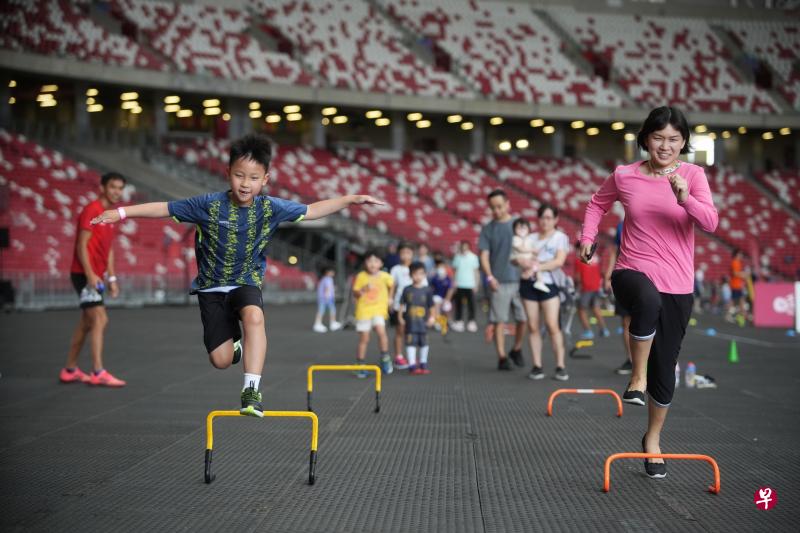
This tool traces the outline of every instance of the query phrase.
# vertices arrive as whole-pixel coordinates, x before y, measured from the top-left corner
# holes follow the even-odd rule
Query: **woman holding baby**
[[[559,323],[560,301],[556,276],[563,275],[561,268],[565,261],[569,250],[569,240],[566,234],[556,228],[558,221],[558,209],[550,204],[542,204],[538,210],[538,233],[530,233],[530,226],[519,219],[515,225],[514,247],[511,258],[512,262],[521,268],[520,294],[527,316],[529,339],[533,362],[533,368],[528,377],[534,380],[544,379],[545,375],[542,368],[542,338],[540,324],[542,317],[551,340],[556,362],[555,380],[565,381],[569,379],[565,366],[565,351],[563,337]]]

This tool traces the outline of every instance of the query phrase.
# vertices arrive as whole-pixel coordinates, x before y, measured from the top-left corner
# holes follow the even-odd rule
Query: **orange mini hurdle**
[[[616,400],[617,404],[617,416],[621,417],[623,413],[623,407],[622,402],[618,394],[612,390],[608,389],[558,389],[551,394],[548,401],[547,412],[547,416],[552,416],[554,399],[561,394],[604,394],[613,396]]]
[[[657,458],[675,460],[698,460],[707,462],[712,466],[714,475],[714,484],[708,487],[709,492],[716,494],[720,493],[720,474],[718,465],[714,459],[707,455],[691,454],[653,454],[652,453],[619,453],[611,455],[606,459],[604,469],[604,481],[603,492],[610,492],[610,471],[611,463],[618,459],[642,459]]]

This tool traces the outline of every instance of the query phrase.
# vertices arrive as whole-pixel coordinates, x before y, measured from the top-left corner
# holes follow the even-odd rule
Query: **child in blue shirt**
[[[272,235],[281,222],[319,219],[355,204],[383,205],[381,201],[366,195],[352,195],[321,201],[308,205],[260,194],[269,181],[268,171],[272,153],[271,141],[262,135],[250,134],[233,143],[230,148],[228,174],[229,190],[170,202],[155,202],[108,210],[92,220],[92,224],[114,223],[129,217],[152,218],[173,217],[176,221],[196,224],[195,246],[198,275],[192,282],[191,292],[198,295],[205,346],[213,367],[223,369],[244,359],[244,384],[241,394],[241,414],[263,417],[262,398],[259,388],[267,347],[261,290],[266,264],[266,248]],[[244,335],[240,329],[239,321],[243,325]]]
[[[313,331],[320,333],[324,333],[328,331],[336,331],[341,329],[341,323],[336,321],[335,292],[334,276],[335,272],[332,267],[327,267],[322,270],[322,274],[317,287],[317,298],[318,308],[313,327]],[[322,323],[327,310],[330,322],[329,328]]]

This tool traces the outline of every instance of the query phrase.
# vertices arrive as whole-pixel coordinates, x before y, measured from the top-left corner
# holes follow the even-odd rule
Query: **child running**
[[[539,291],[547,293],[551,290],[542,282],[538,276],[538,250],[531,245],[530,232],[530,224],[528,220],[523,218],[519,218],[514,221],[512,228],[515,235],[512,238],[512,252],[510,257],[510,261],[521,259],[533,262],[529,268],[520,272],[522,279],[529,279],[534,282],[533,287]]]
[[[170,216],[179,222],[194,223],[197,227],[195,246],[198,275],[192,282],[191,293],[197,294],[204,331],[204,342],[211,364],[221,370],[243,359],[244,381],[241,396],[241,414],[258,417],[263,417],[262,396],[259,389],[267,348],[261,288],[266,266],[266,249],[269,240],[281,222],[319,219],[355,204],[384,205],[381,201],[367,195],[351,195],[317,202],[308,205],[259,194],[269,181],[268,171],[272,153],[271,141],[262,135],[250,134],[231,144],[227,174],[230,190],[175,201],[149,203],[107,210],[92,220],[92,224],[114,223],[129,218],[161,218]],[[240,321],[244,330],[242,347]]]
[[[370,338],[370,332],[374,329],[378,337],[380,352],[380,365],[384,374],[391,374],[393,370],[392,362],[389,352],[389,345],[385,325],[388,314],[390,295],[394,283],[392,276],[381,270],[383,262],[375,250],[367,251],[364,260],[364,270],[358,273],[353,283],[353,295],[356,302],[355,312],[356,330],[359,334],[359,339],[357,351],[357,364],[365,363],[366,353]],[[369,375],[366,371],[358,371],[356,375],[363,378]]]
[[[422,375],[430,373],[428,366],[429,347],[427,337],[427,329],[434,324],[436,316],[436,309],[434,305],[433,290],[425,284],[426,278],[425,265],[421,262],[413,262],[410,267],[412,285],[405,288],[401,297],[401,308],[400,321],[404,324],[406,333],[406,346],[410,373],[414,375]],[[419,354],[419,365],[417,365],[417,354]]]
[[[324,333],[328,331],[336,331],[342,328],[342,324],[336,321],[335,291],[334,276],[335,272],[332,267],[327,267],[322,270],[321,277],[317,287],[317,295],[318,309],[313,327],[313,331],[320,333]],[[328,328],[322,323],[326,311],[328,312],[330,322]]]

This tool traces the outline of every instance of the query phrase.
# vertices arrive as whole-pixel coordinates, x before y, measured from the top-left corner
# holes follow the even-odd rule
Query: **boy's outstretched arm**
[[[100,215],[91,220],[92,225],[103,223],[116,223],[122,219],[120,209],[124,210],[125,218],[137,217],[140,218],[164,218],[169,216],[168,202],[153,202],[148,203],[107,210]]]
[[[365,204],[366,205],[386,205],[385,202],[368,195],[348,195],[342,197],[319,201],[309,205],[304,220],[312,220],[319,219],[342,210],[351,205]]]

